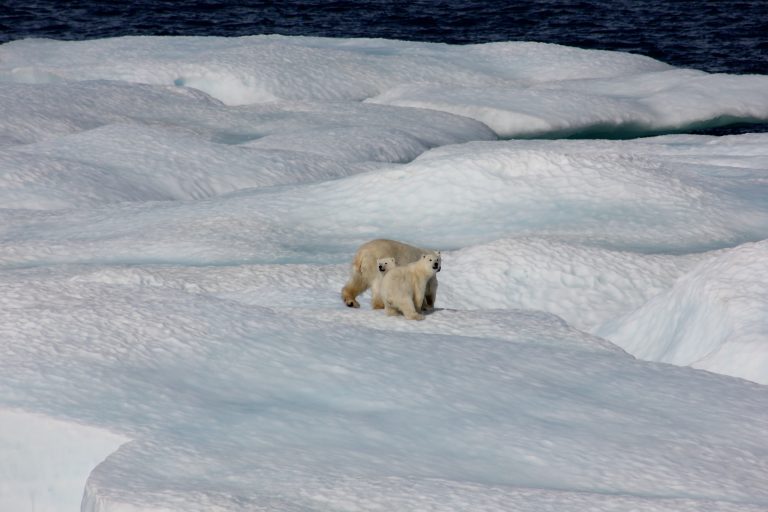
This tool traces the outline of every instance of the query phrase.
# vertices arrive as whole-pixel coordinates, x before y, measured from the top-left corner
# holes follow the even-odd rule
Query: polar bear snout
[[[432,268],[436,271],[440,271],[440,266],[438,262],[434,262]]]
[[[378,268],[380,272],[384,272],[385,270],[385,266],[382,264],[381,263],[378,267]]]

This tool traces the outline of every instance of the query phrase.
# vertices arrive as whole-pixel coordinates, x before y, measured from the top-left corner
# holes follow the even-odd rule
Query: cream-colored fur
[[[391,269],[396,267],[395,259],[392,257],[388,257],[386,258],[379,258],[377,261],[377,268],[379,272],[377,277],[374,280],[371,285],[371,289],[373,297],[380,297],[379,290],[381,281],[385,274]],[[382,305],[383,308],[383,302]]]
[[[361,245],[356,252],[353,259],[350,276],[341,293],[343,302],[348,306],[356,308],[360,307],[357,297],[371,287],[376,280],[380,278],[377,263],[377,259],[390,257],[395,259],[396,266],[402,266],[420,259],[422,255],[432,253],[432,251],[392,240],[382,239],[376,239]],[[434,308],[438,284],[435,276],[429,281],[424,302],[421,306],[422,311]],[[384,305],[377,293],[372,293],[371,305],[375,309],[382,309]]]
[[[425,317],[420,313],[424,302],[428,282],[435,276],[440,264],[440,258],[439,253],[433,252],[428,254],[424,254],[419,260],[403,266],[399,266],[389,269],[382,278],[378,288],[386,313],[391,316],[401,312],[407,319],[416,320],[421,320]]]

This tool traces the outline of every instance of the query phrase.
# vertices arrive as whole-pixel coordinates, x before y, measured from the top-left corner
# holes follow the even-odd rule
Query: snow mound
[[[724,194],[718,168],[710,175],[689,172],[686,164],[671,163],[654,156],[656,144],[630,145],[631,152],[605,151],[602,144],[587,143],[578,152],[559,142],[547,144],[537,141],[484,142],[438,147],[403,167],[361,174],[333,182],[310,185],[257,198],[264,207],[283,210],[295,226],[306,226],[303,240],[313,240],[339,231],[366,231],[370,238],[381,237],[420,241],[445,250],[468,243],[477,244],[511,236],[530,235],[547,236],[616,248],[647,251],[712,249],[768,235],[768,210],[755,191],[767,189],[765,179],[749,180],[754,196]],[[301,209],[290,209],[291,204],[303,204]],[[656,141],[663,148],[664,136]],[[707,137],[697,141],[706,144]]]
[[[426,148],[472,140],[494,140],[495,136],[485,125],[473,120],[431,110],[411,109],[353,102],[284,102],[235,107],[225,105],[206,94],[194,89],[165,85],[152,85],[100,80],[51,84],[20,84],[0,82],[0,106],[5,114],[0,127],[0,146],[27,144],[81,132],[110,124],[133,124],[195,135],[207,141],[228,145],[242,144],[270,135],[274,144],[278,134],[292,139],[299,134],[304,134],[304,144],[309,133],[316,133],[320,138],[327,130],[356,128],[359,136],[367,135],[374,140],[386,134],[382,143],[395,144],[379,154],[396,153],[399,160],[415,158],[422,150],[412,154],[415,139]],[[312,149],[324,145],[345,147],[344,141],[326,139],[311,144]],[[295,145],[288,149],[303,150],[307,146]],[[344,160],[355,160],[341,153]],[[363,159],[375,159],[376,153]],[[404,146],[398,152],[397,145]]]
[[[543,81],[593,77],[608,77],[645,71],[671,69],[670,66],[644,56],[580,49],[540,43],[500,43],[460,46],[415,42],[360,39],[339,39],[308,37],[251,36],[236,38],[206,37],[167,38],[163,37],[124,37],[87,41],[65,42],[35,39],[10,42],[2,46],[0,80],[21,83],[57,83],[63,80],[107,80],[192,87],[203,91],[230,105],[270,102],[277,100],[361,101],[404,83],[441,83],[457,85],[500,85],[510,80]]]
[[[680,70],[643,56],[536,43],[514,42],[459,46],[413,42],[358,39],[347,40],[272,36],[256,36],[237,38],[182,38],[130,37],[71,42],[36,40],[13,41],[0,47],[0,82],[58,84],[66,80],[107,80],[199,89],[231,106],[286,100],[333,101],[367,101],[446,111],[483,121],[502,137],[593,137],[608,134],[624,137],[746,122],[768,122],[768,101],[764,93],[767,77],[756,76],[714,75],[692,70]]]
[[[676,281],[674,286],[627,315],[607,322],[595,332],[614,342],[638,358],[694,367],[768,384],[768,300],[768,242],[764,241],[730,249],[706,260]]]
[[[768,86],[768,76],[748,76],[713,75],[698,71],[677,69],[634,74],[624,77],[566,80],[533,84],[510,84],[503,87],[454,88],[441,85],[413,85],[396,88],[367,101],[375,103],[440,110],[476,119],[491,127],[500,137],[509,138],[545,137],[550,138],[574,137],[589,138],[628,138],[658,133],[707,128],[742,122],[768,122],[768,97],[763,93]]]
[[[478,310],[491,308],[545,311],[558,315],[577,328],[588,331],[617,316],[638,307],[654,296],[670,288],[677,278],[706,256],[645,255],[636,253],[615,251],[542,239],[506,239],[442,254],[446,272],[439,275],[440,291],[440,304],[449,308]]]
[[[494,495],[501,487],[532,506],[545,497],[535,492],[559,491],[549,496],[565,510],[579,510],[586,496],[601,495],[605,508],[628,502],[605,498],[606,487],[623,496],[644,496],[640,510],[652,510],[665,500],[691,500],[686,506],[713,502],[724,510],[738,510],[733,503],[755,505],[768,497],[764,481],[765,395],[757,385],[688,369],[643,363],[550,315],[527,311],[435,311],[423,323],[388,317],[380,311],[349,310],[338,299],[337,267],[319,268],[317,287],[336,299],[336,307],[265,308],[242,300],[234,285],[241,275],[258,282],[269,273],[246,267],[216,269],[223,280],[222,289],[180,285],[194,269],[147,270],[90,267],[11,270],[2,273],[0,379],[3,399],[61,417],[73,417],[119,429],[132,439],[95,468],[87,481],[82,509],[98,511],[157,509],[200,511],[218,508],[235,511],[270,506],[286,510],[348,506],[391,509],[398,503],[415,506],[426,498],[417,491],[428,488],[435,501],[441,489],[466,502],[482,490]],[[297,275],[298,281],[311,282],[310,266]],[[393,494],[363,492],[394,487]],[[201,285],[217,281],[202,275]],[[241,286],[246,298],[250,283]]]
[[[749,138],[744,148],[753,154],[739,157],[739,137],[715,145],[713,137],[660,137],[642,142],[617,143],[608,151],[604,142],[521,141],[476,142],[433,149],[409,164],[386,167],[338,179],[276,187],[251,188],[192,202],[121,204],[109,209],[68,210],[52,216],[44,212],[0,210],[0,264],[17,266],[50,262],[179,263],[199,265],[243,263],[335,263],[348,258],[358,244],[378,236],[409,241],[443,250],[488,243],[505,238],[531,236],[631,252],[702,252],[768,237],[768,183],[760,166],[765,159],[765,133]],[[706,158],[717,159],[713,165],[702,162]]]
[[[3,510],[14,511],[54,512],[79,510],[86,481],[91,472],[105,457],[128,440],[124,437],[102,429],[57,419],[39,414],[4,409],[0,408],[0,504]]]
[[[53,209],[96,206],[121,201],[159,201],[200,199],[247,188],[336,178],[369,169],[367,165],[347,165],[322,157],[308,158],[304,153],[250,149],[243,146],[228,147],[154,127],[111,124],[102,127],[40,143],[0,150],[0,198],[5,208]]]

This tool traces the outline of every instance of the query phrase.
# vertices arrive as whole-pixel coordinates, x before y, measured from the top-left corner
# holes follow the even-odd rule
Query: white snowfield
[[[136,37],[76,42],[25,40],[0,45],[0,509],[16,512],[322,511],[685,511],[768,512],[768,133],[717,137],[678,134],[628,140],[593,140],[665,133],[735,122],[768,122],[768,76],[715,75],[679,69],[642,56],[529,43],[456,46],[393,41],[258,36],[241,38]],[[360,309],[347,309],[339,297],[353,253],[360,243],[383,236],[443,251],[436,310],[419,323],[371,310],[366,293]]]

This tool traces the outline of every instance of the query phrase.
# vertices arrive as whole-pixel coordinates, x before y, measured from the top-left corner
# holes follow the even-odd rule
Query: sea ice
[[[734,374],[762,384],[768,384],[768,351],[765,346],[768,341],[768,277],[768,241],[762,241],[754,244],[746,244],[722,252],[717,256],[708,258],[683,276],[671,287],[625,316],[608,321],[598,329],[597,333],[611,340],[639,358],[701,368],[720,373]]]
[[[29,39],[0,45],[0,422],[0,510],[114,512],[283,510],[664,511],[757,512],[768,507],[768,363],[768,246],[768,134],[715,137],[678,134],[630,140],[497,140],[501,138],[655,134],[740,121],[768,121],[767,77],[717,75],[679,69],[643,56],[531,43],[456,46],[398,41],[257,36],[239,38],[133,37],[73,42]],[[356,246],[374,237],[393,238],[444,251],[436,310],[421,323],[388,317],[378,310],[346,308],[339,296]]]

